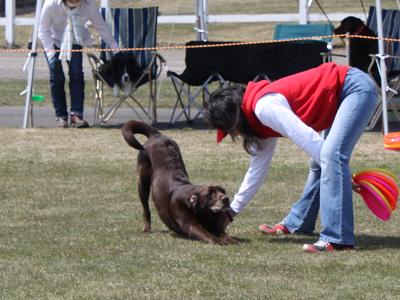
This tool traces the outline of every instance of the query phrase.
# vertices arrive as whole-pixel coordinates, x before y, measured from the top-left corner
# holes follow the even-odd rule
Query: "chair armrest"
[[[166,64],[166,60],[165,59],[162,55],[157,52],[156,51],[155,56],[159,59],[160,63],[165,64]]]
[[[156,75],[155,74],[155,78],[158,78],[162,71],[164,65],[165,67],[166,65],[166,61],[162,55],[161,55],[157,52],[152,52],[153,55],[152,58],[145,69],[142,72],[150,74],[152,70],[153,65],[158,63],[159,63],[160,67]]]
[[[94,70],[98,70],[99,66],[103,64],[103,61],[97,57],[97,56],[92,53],[87,53],[88,60],[90,65],[91,65],[93,71]]]
[[[87,53],[88,58],[92,59],[97,62],[100,62],[100,60],[97,56],[92,53]]]

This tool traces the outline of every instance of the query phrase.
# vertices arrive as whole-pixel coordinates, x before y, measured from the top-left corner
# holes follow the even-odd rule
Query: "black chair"
[[[237,83],[246,84],[250,81],[261,79],[267,79],[273,81],[286,76],[318,66],[323,62],[322,52],[326,52],[327,42],[316,41],[294,42],[279,42],[263,44],[243,45],[215,46],[224,42],[192,41],[187,44],[185,60],[186,66],[185,70],[180,74],[171,71],[167,72],[176,90],[177,98],[171,117],[170,123],[173,124],[183,116],[189,121],[202,114],[202,103],[195,103],[199,96],[206,97],[211,93],[210,84],[218,81],[217,87],[231,83]],[[197,108],[197,114],[191,119],[190,111],[193,106]],[[190,88],[194,86],[197,87],[194,92]],[[182,109],[175,117],[178,108]]]

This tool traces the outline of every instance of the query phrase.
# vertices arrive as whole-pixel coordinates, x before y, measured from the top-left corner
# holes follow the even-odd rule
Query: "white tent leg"
[[[197,0],[197,6],[196,25],[195,29],[197,32],[197,40],[202,41],[207,41],[208,39],[208,5],[207,0]]]
[[[307,4],[307,0],[299,0],[299,24],[307,24],[308,22],[308,10],[311,5],[312,1],[308,1],[308,3]]]
[[[376,0],[376,11],[377,25],[378,35],[379,41],[378,39],[379,61],[380,68],[381,86],[382,109],[383,123],[383,128],[384,134],[388,134],[388,125],[387,104],[387,99],[386,95],[387,89],[387,78],[386,74],[387,70],[386,67],[385,58],[384,41],[382,40],[383,36],[382,12],[381,2],[380,0]]]
[[[23,128],[27,128],[29,121],[31,126],[33,125],[32,110],[32,88],[34,76],[34,70],[35,62],[37,54],[36,50],[37,48],[37,41],[40,18],[42,6],[42,0],[37,0],[36,5],[36,9],[35,22],[32,39],[32,44],[31,49],[28,60],[26,65],[29,69],[28,70],[27,86],[26,93],[25,107],[23,124]]]

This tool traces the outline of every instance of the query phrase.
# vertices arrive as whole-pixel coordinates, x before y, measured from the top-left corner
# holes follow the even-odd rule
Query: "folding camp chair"
[[[185,117],[186,121],[189,122],[201,116],[202,116],[202,104],[211,93],[213,89],[223,86],[226,82],[224,78],[217,72],[215,70],[213,66],[218,64],[216,60],[205,59],[207,48],[205,52],[197,48],[189,48],[192,46],[201,45],[206,43],[209,44],[214,42],[191,41],[186,44],[185,62],[186,68],[181,75],[168,70],[167,75],[171,80],[176,93],[177,97],[170,119],[170,124],[175,124],[181,117]],[[200,96],[202,100],[200,104],[196,103],[196,101]],[[209,85],[214,82],[218,83],[216,87]],[[192,116],[192,109],[196,110],[194,116]]]
[[[202,115],[202,103],[204,103],[213,91],[213,87],[209,85],[213,82],[219,82],[217,87],[222,87],[226,82],[220,74],[216,73],[210,74],[205,81],[200,84],[193,90],[190,85],[183,81],[179,76],[179,75],[171,71],[168,75],[171,79],[174,88],[177,95],[177,99],[174,106],[170,119],[170,124],[172,125],[176,123],[183,115],[188,123],[189,122],[192,121]],[[196,99],[200,96],[202,100],[201,104],[196,104]],[[192,116],[192,111],[193,107],[196,111],[195,116]],[[179,108],[180,105],[181,111],[175,115],[175,114]]]
[[[385,42],[385,52],[386,53],[385,60],[386,65],[388,86],[386,92],[386,98],[389,120],[400,122],[400,42]],[[383,35],[385,38],[400,39],[400,10],[387,10],[383,9],[382,14]],[[376,109],[367,127],[367,131],[373,129],[381,117],[382,115],[382,101],[379,101]],[[367,23],[368,27],[372,29],[377,34],[376,8],[371,6],[369,12]],[[379,55],[371,55],[372,61],[369,69],[371,70],[375,63],[379,67]]]
[[[271,43],[252,45],[230,45],[233,42],[224,42],[229,45],[221,46],[222,42],[197,41],[187,43],[185,62],[186,67],[182,74],[177,74],[171,71],[167,72],[176,90],[177,98],[170,121],[173,125],[180,117],[185,116],[187,121],[191,121],[190,108],[194,106],[198,109],[195,117],[201,116],[203,102],[196,105],[196,99],[199,95],[203,95],[203,100],[210,95],[210,83],[217,82],[216,86],[212,84],[211,89],[232,83],[246,84],[250,81],[256,81],[260,79],[266,79],[272,81],[320,65],[323,61],[320,53],[326,50],[326,42],[308,41],[300,43],[295,42]],[[195,85],[195,92],[190,90]],[[180,108],[182,108],[179,114],[175,115]],[[214,44],[219,44],[218,48]]]
[[[143,74],[134,84],[132,90],[128,96],[117,89],[117,94],[111,104],[106,108],[104,96],[104,85],[114,88],[113,81],[104,74],[104,67],[106,63],[111,57],[111,53],[107,51],[102,51],[99,58],[89,52],[88,56],[93,75],[95,88],[95,104],[94,125],[99,125],[108,121],[122,104],[126,104],[140,119],[153,123],[157,122],[157,80],[166,61],[156,51],[140,50],[131,52],[136,56],[139,65],[143,70]],[[158,7],[149,7],[147,8],[111,8],[108,10],[102,8],[102,14],[107,23],[112,29],[114,37],[119,44],[120,48],[149,48],[156,47],[157,20],[158,14]],[[139,87],[148,83],[149,87],[149,93],[148,100],[140,101],[134,94]],[[106,44],[101,40],[101,48],[105,50]],[[143,103],[147,101],[147,105]]]

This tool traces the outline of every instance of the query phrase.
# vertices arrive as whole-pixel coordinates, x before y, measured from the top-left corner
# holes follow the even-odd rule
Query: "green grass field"
[[[243,241],[238,245],[222,247],[182,238],[167,231],[153,208],[153,234],[142,234],[142,210],[136,191],[135,164],[136,152],[125,143],[118,129],[90,129],[84,130],[30,129],[0,129],[2,148],[0,154],[0,299],[320,299],[399,299],[400,239],[399,235],[400,217],[396,210],[389,222],[381,222],[371,214],[358,196],[354,197],[356,227],[357,251],[316,255],[303,253],[301,248],[303,243],[316,241],[318,235],[309,236],[299,235],[282,238],[268,238],[257,232],[257,226],[262,222],[275,223],[285,216],[294,200],[300,195],[307,171],[307,157],[291,143],[284,139],[279,144],[268,181],[243,213],[237,216],[228,229],[229,234]],[[192,183],[217,183],[223,185],[231,197],[240,183],[248,162],[248,157],[239,145],[227,141],[219,145],[215,144],[215,131],[183,129],[163,131],[179,143]],[[383,150],[381,133],[365,133],[355,151],[352,166],[354,171],[369,167],[388,168],[400,175],[397,153]]]

